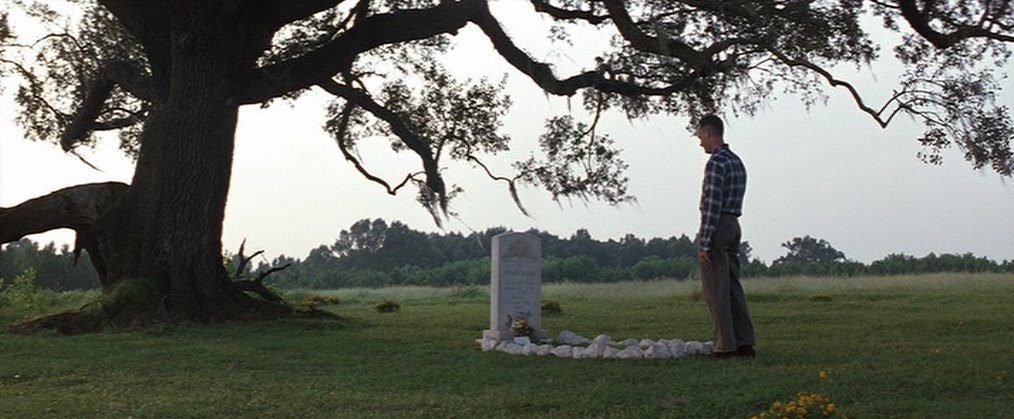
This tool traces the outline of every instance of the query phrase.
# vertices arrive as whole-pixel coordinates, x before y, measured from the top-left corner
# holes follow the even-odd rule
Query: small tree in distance
[[[844,253],[834,248],[828,241],[807,236],[801,237],[796,237],[780,245],[787,249],[788,253],[772,262],[773,265],[789,263],[826,263],[845,262],[846,258]]]

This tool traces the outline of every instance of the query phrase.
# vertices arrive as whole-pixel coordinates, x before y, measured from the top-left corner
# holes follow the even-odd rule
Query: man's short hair
[[[712,130],[718,137],[724,137],[724,125],[721,119],[717,116],[713,114],[710,114],[705,116],[698,122],[698,126]]]

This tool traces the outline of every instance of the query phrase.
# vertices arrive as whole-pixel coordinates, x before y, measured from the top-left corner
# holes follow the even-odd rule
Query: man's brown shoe
[[[738,352],[732,351],[734,352],[712,352],[709,356],[710,358],[715,359],[726,359],[733,358],[737,356],[738,356]]]
[[[735,355],[741,357],[747,357],[752,358],[756,357],[756,353],[752,345],[744,345],[739,347],[738,347],[736,352],[734,352]]]

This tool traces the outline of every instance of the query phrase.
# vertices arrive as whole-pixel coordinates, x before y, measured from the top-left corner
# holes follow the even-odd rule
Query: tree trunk
[[[131,185],[115,204],[99,216],[86,242],[91,257],[101,260],[104,291],[101,301],[78,311],[41,319],[24,325],[19,330],[28,331],[41,327],[57,328],[65,332],[91,331],[108,324],[125,325],[162,321],[213,322],[283,316],[293,313],[290,306],[254,298],[244,292],[231,281],[224,267],[221,240],[225,206],[230,181],[238,107],[237,98],[241,71],[253,65],[255,58],[243,44],[251,42],[237,23],[196,14],[185,19],[176,16],[173,21],[172,45],[168,68],[153,68],[157,81],[164,74],[143,133],[139,157]]]
[[[160,103],[156,104],[144,128],[139,158],[130,190],[115,208],[99,220],[98,248],[103,257],[114,262],[108,268],[113,283],[131,278],[144,278],[161,297],[160,311],[175,320],[210,322],[255,317],[265,313],[256,310],[267,306],[233,289],[224,267],[221,240],[225,207],[230,181],[238,107],[237,98],[241,71],[253,64],[253,57],[241,57],[247,39],[236,23],[210,16],[199,19],[188,16],[183,25],[174,30],[169,75]]]

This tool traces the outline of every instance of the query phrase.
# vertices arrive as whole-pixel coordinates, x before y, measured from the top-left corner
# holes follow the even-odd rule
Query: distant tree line
[[[257,267],[246,266],[249,271],[261,271],[288,264],[292,266],[268,277],[267,282],[279,288],[313,288],[322,289],[400,285],[449,286],[488,284],[490,271],[489,251],[492,237],[508,230],[500,226],[466,235],[459,233],[428,233],[417,231],[398,221],[364,219],[341,231],[333,244],[316,247],[302,260],[282,255],[270,261],[260,261]],[[543,282],[611,282],[667,278],[686,279],[697,272],[696,245],[687,235],[645,240],[629,234],[618,240],[599,241],[592,238],[587,230],[580,229],[566,239],[540,230],[527,231],[539,237],[543,248]],[[850,260],[827,241],[806,236],[794,238],[782,244],[788,253],[768,264],[752,257],[749,242],[744,242],[740,254],[743,277],[780,276],[837,276],[914,274],[944,272],[1014,272],[1014,260],[997,262],[968,253],[960,255],[932,253],[920,258],[902,254],[894,254],[867,264]],[[94,288],[99,286],[89,259],[83,253],[76,267],[72,267],[73,255],[66,245],[58,250],[53,243],[42,247],[29,240],[20,240],[0,250],[0,278],[13,278],[29,267],[36,267],[36,285],[57,290]],[[235,255],[227,255],[227,265],[236,266]]]
[[[58,248],[53,242],[43,246],[27,238],[5,245],[0,251],[0,276],[8,283],[29,268],[34,268],[36,273],[34,283],[37,286],[59,291],[100,288],[100,284],[96,273],[87,254],[82,252],[75,267],[74,262],[75,258],[69,246],[65,245]]]

